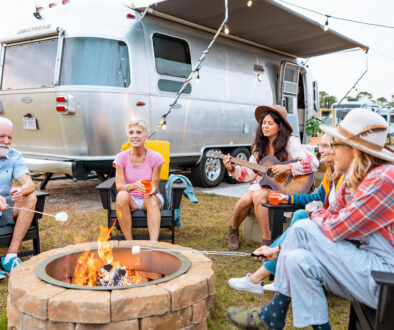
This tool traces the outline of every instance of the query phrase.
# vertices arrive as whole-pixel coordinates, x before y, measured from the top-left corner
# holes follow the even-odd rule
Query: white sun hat
[[[342,122],[336,127],[325,125],[321,125],[320,128],[326,133],[336,138],[353,147],[378,158],[391,162],[394,162],[394,150],[386,146],[385,147],[388,131],[388,124],[384,118],[378,114],[367,109],[355,108],[350,111],[344,118]]]

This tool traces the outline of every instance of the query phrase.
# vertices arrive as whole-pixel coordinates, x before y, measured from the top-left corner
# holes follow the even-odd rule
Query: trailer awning
[[[253,7],[246,7],[247,0],[228,0],[229,6],[228,25],[231,33],[227,37],[252,43],[263,48],[271,49],[295,57],[306,58],[359,47],[367,51],[369,47],[346,37],[332,30],[324,31],[322,25],[285,7],[272,0],[253,0]],[[180,22],[188,22],[216,32],[224,18],[224,0],[167,0],[152,6],[148,13],[154,15]]]

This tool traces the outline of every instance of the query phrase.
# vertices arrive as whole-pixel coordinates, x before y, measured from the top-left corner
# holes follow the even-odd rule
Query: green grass
[[[228,227],[231,221],[233,208],[237,199],[205,194],[198,194],[199,204],[193,204],[184,198],[182,202],[182,217],[183,227],[176,229],[176,244],[185,246],[200,250],[220,250],[227,251],[227,241]],[[226,320],[226,311],[229,306],[235,306],[241,308],[250,308],[268,303],[272,299],[273,293],[267,293],[260,296],[234,290],[228,286],[227,281],[230,277],[240,277],[257,269],[261,265],[246,257],[236,257],[212,256],[214,270],[216,278],[216,295],[215,310],[208,323],[210,329],[233,329]],[[99,224],[106,225],[106,212],[102,210],[92,212],[80,211],[69,212],[69,221],[65,224],[57,222],[47,216],[40,220],[41,251],[44,251],[65,246],[75,242],[96,241],[99,233]],[[333,329],[343,329],[347,328],[349,308],[349,303],[343,299],[330,295],[328,299],[330,311],[330,321]],[[0,329],[6,329],[6,319],[7,279],[0,283]],[[257,243],[241,240],[241,251],[250,252],[259,247]],[[54,213],[63,210],[61,205],[47,203],[45,212]],[[293,329],[291,309],[287,317],[287,324],[286,329]],[[30,247],[31,242],[24,243],[24,247]],[[4,247],[1,253],[5,253]]]

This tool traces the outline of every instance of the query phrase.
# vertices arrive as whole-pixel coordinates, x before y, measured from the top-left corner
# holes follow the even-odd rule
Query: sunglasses
[[[340,146],[347,145],[344,143],[337,142],[339,143],[331,143],[331,147],[336,148],[334,147]]]

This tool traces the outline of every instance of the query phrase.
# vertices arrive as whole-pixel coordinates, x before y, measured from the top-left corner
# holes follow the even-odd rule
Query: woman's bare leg
[[[150,240],[158,240],[160,231],[161,216],[160,211],[161,207],[161,203],[158,197],[154,195],[147,195],[144,197],[144,201],[142,206],[143,210],[146,210],[147,212],[148,228]]]
[[[262,265],[259,269],[254,272],[250,277],[250,281],[254,284],[258,284],[265,279],[271,275],[271,273]]]
[[[253,191],[247,190],[241,197],[237,202],[235,207],[234,209],[232,221],[232,229],[238,229],[241,224],[246,217],[248,213],[250,208],[253,206]]]
[[[254,208],[257,220],[260,226],[262,234],[262,239],[265,240],[271,241],[271,232],[269,226],[269,221],[268,210],[267,208],[262,206],[261,203],[266,203],[268,199],[269,189],[261,189],[259,190],[254,192],[253,196],[253,200]]]
[[[138,207],[137,204],[133,201],[128,192],[124,191],[119,191],[116,198],[116,206],[117,216],[121,230],[126,240],[132,240],[132,235],[131,231],[132,225],[131,212],[139,208]]]

